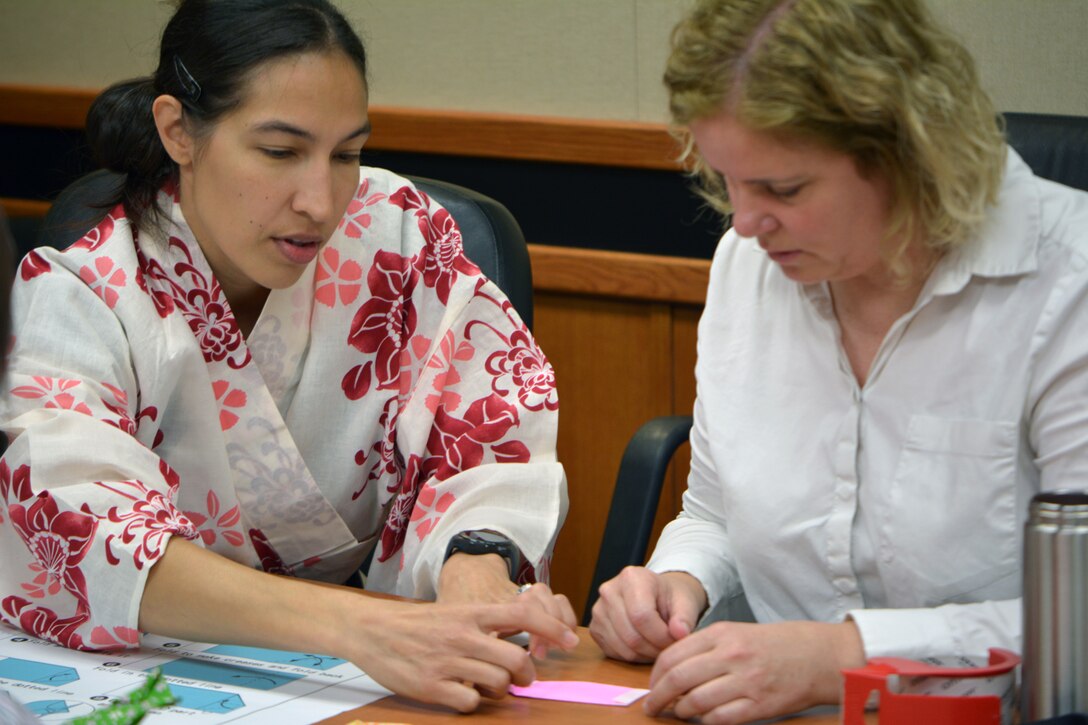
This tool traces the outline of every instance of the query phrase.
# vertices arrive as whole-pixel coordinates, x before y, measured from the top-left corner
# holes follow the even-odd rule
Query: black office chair
[[[529,256],[522,231],[511,213],[495,199],[466,188],[443,181],[419,177],[407,177],[421,190],[444,206],[457,222],[461,231],[465,254],[505,293],[527,326],[532,327],[533,315],[532,280]],[[77,240],[102,219],[106,211],[93,205],[112,196],[122,179],[121,175],[107,170],[97,170],[79,178],[62,191],[41,223],[34,246],[66,247]],[[28,251],[27,242],[23,241],[20,256]]]
[[[692,422],[691,416],[665,416],[649,420],[631,437],[622,457],[593,578],[583,613],[583,624],[588,625],[600,584],[617,575],[625,566],[644,564],[666,470],[675,451],[687,440]],[[1004,116],[1009,143],[1021,156],[1036,175],[1076,188],[1088,190],[1088,117],[1006,112]]]

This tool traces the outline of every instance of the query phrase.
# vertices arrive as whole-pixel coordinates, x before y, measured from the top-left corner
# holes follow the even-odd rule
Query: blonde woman
[[[1036,178],[1008,145],[965,48],[934,22],[920,0],[703,0],[676,28],[666,77],[674,119],[685,135],[708,197],[733,220],[715,255],[699,338],[691,472],[681,514],[666,528],[646,568],[631,567],[602,587],[590,631],[610,657],[655,663],[646,710],[715,723],[739,723],[839,701],[842,669],[878,656],[980,655],[993,646],[1020,648],[1020,526],[1031,494],[1088,476],[1088,195]],[[756,622],[713,621],[744,595]]]

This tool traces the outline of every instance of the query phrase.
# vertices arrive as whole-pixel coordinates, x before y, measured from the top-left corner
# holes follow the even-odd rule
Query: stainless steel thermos
[[[1088,491],[1054,491],[1037,494],[1031,501],[1024,535],[1023,650],[1021,701],[1022,722],[1027,722],[1077,712],[1088,712]]]

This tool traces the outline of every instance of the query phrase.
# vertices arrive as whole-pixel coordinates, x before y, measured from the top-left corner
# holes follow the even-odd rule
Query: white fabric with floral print
[[[447,540],[459,530],[486,528],[503,532],[520,547],[528,563],[520,579],[546,579],[550,551],[566,511],[565,477],[555,455],[557,400],[552,368],[505,296],[462,254],[460,234],[450,214],[404,180],[380,169],[363,169],[359,189],[336,233],[295,285],[271,292],[253,332],[244,340],[217,282],[170,194],[162,195],[171,223],[134,234],[120,206],[68,251],[39,249],[23,259],[13,294],[14,336],[0,419],[12,442],[0,465],[0,620],[76,649],[104,649],[136,645],[138,608],[147,573],[174,534],[237,560],[269,571],[343,582],[374,548],[367,587],[408,596],[432,598]]]

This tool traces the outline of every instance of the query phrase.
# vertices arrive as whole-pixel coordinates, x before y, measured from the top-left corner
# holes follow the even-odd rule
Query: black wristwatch
[[[465,553],[474,555],[489,554],[497,554],[503,558],[507,564],[511,581],[515,581],[521,567],[522,555],[518,547],[502,534],[488,530],[461,531],[450,539],[445,555],[444,561],[449,559],[455,553]]]

